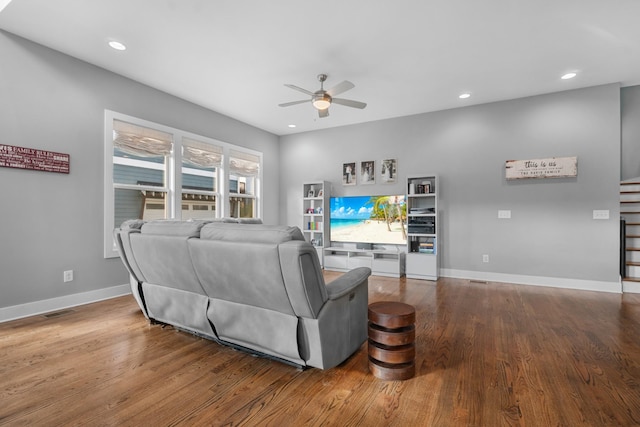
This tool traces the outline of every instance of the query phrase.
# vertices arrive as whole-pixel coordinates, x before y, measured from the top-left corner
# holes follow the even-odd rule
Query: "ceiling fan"
[[[290,102],[279,104],[280,108],[310,102],[318,111],[320,118],[329,116],[329,106],[333,103],[354,108],[364,109],[367,104],[362,102],[340,98],[335,98],[336,95],[348,91],[356,86],[352,83],[345,80],[328,90],[324,90],[323,85],[327,78],[327,74],[319,74],[317,77],[321,84],[320,90],[313,92],[291,84],[285,84],[285,86],[308,95],[311,97],[310,99]]]

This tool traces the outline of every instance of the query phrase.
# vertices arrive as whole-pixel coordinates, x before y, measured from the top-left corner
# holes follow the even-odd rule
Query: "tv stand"
[[[372,275],[392,277],[400,277],[404,275],[405,257],[405,253],[397,249],[359,249],[355,247],[342,247],[332,246],[324,248],[324,268],[328,270],[345,272],[358,267],[368,267],[372,270]]]

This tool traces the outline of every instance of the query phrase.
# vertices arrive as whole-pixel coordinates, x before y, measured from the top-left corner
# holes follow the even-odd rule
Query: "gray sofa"
[[[296,227],[204,221],[148,221],[133,220],[126,222],[114,232],[121,258],[130,274],[133,294],[145,315],[152,320],[166,323],[219,342],[299,366],[327,369],[338,365],[360,348],[367,335],[368,278],[371,272],[369,268],[358,268],[346,273],[330,283],[325,284],[315,248],[305,241],[300,230]]]

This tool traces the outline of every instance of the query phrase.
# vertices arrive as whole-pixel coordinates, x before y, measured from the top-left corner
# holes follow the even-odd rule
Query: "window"
[[[133,218],[148,219],[166,218],[166,203],[168,190],[167,179],[167,163],[173,147],[173,138],[172,134],[129,123],[119,120],[113,120],[112,145],[112,177],[114,192],[114,224],[121,224],[124,220]]]
[[[117,253],[112,230],[128,219],[210,219],[228,216],[237,217],[260,217],[260,190],[262,153],[110,111],[105,111],[105,126],[104,251],[105,257],[116,257]]]
[[[219,173],[222,166],[223,150],[221,146],[183,137],[182,142],[182,219],[208,219],[215,218],[218,211],[217,204],[219,200],[217,189],[217,184],[219,180]]]
[[[243,218],[251,218],[255,216],[255,200],[257,192],[257,185],[260,168],[260,157],[249,153],[234,150],[230,150],[229,172],[230,212],[230,217]]]

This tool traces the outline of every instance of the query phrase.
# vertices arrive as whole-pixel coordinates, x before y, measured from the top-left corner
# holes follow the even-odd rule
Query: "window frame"
[[[166,214],[168,219],[182,219],[182,192],[216,196],[216,218],[230,216],[230,198],[241,196],[252,198],[254,202],[254,218],[261,218],[263,210],[262,199],[263,153],[258,151],[153,122],[124,114],[109,110],[105,110],[104,122],[104,203],[103,210],[104,258],[111,258],[118,257],[117,247],[113,237],[113,230],[120,225],[114,223],[115,202],[114,197],[116,188],[131,190],[141,190],[166,192],[167,205]],[[128,184],[117,184],[113,182],[113,140],[114,120],[117,120],[171,134],[173,138],[173,150],[167,157],[165,164],[165,184],[161,187],[155,186]],[[220,167],[216,167],[216,191],[191,190],[182,188],[182,143],[184,139],[194,140],[222,148],[222,163]],[[243,152],[259,158],[259,169],[258,174],[255,178],[255,194],[249,195],[233,193],[229,193],[229,163],[231,151]]]

